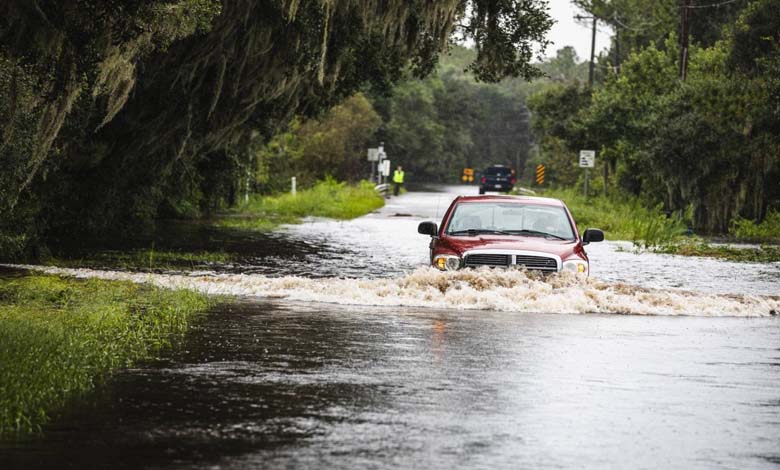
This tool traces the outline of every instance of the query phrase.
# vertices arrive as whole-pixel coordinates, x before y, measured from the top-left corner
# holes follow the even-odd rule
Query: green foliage
[[[676,32],[679,28],[681,2],[677,0],[572,0],[572,3],[582,8],[587,12],[598,17],[600,22],[606,23],[619,33],[621,63],[631,54],[649,46],[663,47],[670,32]],[[702,7],[707,4],[716,5],[710,8],[695,8],[688,11],[690,39],[693,44],[707,47],[711,46],[721,39],[723,28],[734,24],[741,10],[750,4],[750,0],[731,0],[733,1],[692,2],[694,6]],[[607,57],[613,58],[616,53],[614,39]]]
[[[52,2],[9,0],[0,3],[0,216],[2,236],[22,235],[35,244],[49,236],[104,233],[149,224],[157,215],[186,217],[230,206],[258,180],[252,170],[270,166],[257,160],[258,149],[297,116],[301,118],[305,152],[298,170],[316,167],[304,180],[319,178],[328,173],[351,179],[359,179],[356,133],[342,135],[308,121],[368,86],[387,91],[408,69],[421,76],[433,70],[440,54],[448,48],[454,28],[478,47],[470,68],[482,79],[495,80],[505,76],[531,77],[538,73],[530,62],[552,23],[541,0],[471,0],[359,2],[337,2],[322,0],[232,0],[67,0]],[[357,107],[330,118],[344,123],[366,108]],[[360,136],[376,125],[370,114],[362,114]]]
[[[588,62],[580,61],[575,49],[571,46],[566,46],[556,51],[556,56],[538,65],[540,70],[546,78],[553,82],[560,83],[574,83],[578,82],[585,83],[588,81],[589,71],[589,66]]]
[[[448,130],[438,118],[434,88],[443,86],[439,80],[424,81],[409,81],[395,88],[389,107],[390,117],[386,125],[386,150],[392,161],[403,165],[412,178],[439,180],[444,175],[452,179],[457,168],[464,165],[462,156],[449,152],[445,153],[445,140]]]
[[[228,216],[217,220],[218,225],[231,228],[258,230],[270,230],[281,224],[299,223],[302,218],[310,216],[340,219],[350,219],[358,217],[382,207],[384,203],[383,197],[374,189],[374,185],[364,180],[355,186],[329,179],[316,183],[312,188],[298,191],[296,195],[289,193],[276,196],[253,195],[248,203],[240,205]]]
[[[517,96],[514,81],[492,85],[479,84],[461,69],[477,52],[461,47],[454,47],[450,57],[444,58],[436,74],[424,80],[408,80],[397,85],[391,97],[374,97],[376,107],[384,117],[385,124],[379,134],[393,163],[400,163],[408,173],[411,181],[428,181],[451,182],[458,181],[464,167],[472,167],[479,171],[492,164],[503,164],[515,167],[519,161],[521,169],[528,157],[531,137],[528,121],[528,111],[522,98]]]
[[[470,14],[461,31],[465,39],[474,39],[477,57],[469,68],[480,81],[495,82],[507,76],[514,77],[534,78],[540,75],[539,70],[530,64],[535,57],[535,43],[547,46],[546,34],[554,22],[548,15],[546,2],[522,0],[493,0],[485,1],[473,0],[467,3],[466,9]]]
[[[193,314],[206,308],[209,302],[204,296],[187,291],[169,291],[122,282],[111,282],[95,280],[83,281],[47,276],[28,276],[0,281],[0,435],[34,432],[71,398],[87,393],[114,371],[154,355],[180,337],[192,320]]]
[[[330,176],[349,181],[359,181],[368,171],[368,164],[366,160],[366,148],[373,144],[373,138],[381,123],[381,119],[367,98],[362,93],[358,93],[332,108],[318,118],[303,121],[295,119],[287,130],[276,135],[265,145],[259,147],[255,154],[257,164],[255,174],[255,187],[262,193],[270,193],[283,190],[289,185],[290,177],[295,176],[302,187],[313,185],[318,180]]]
[[[732,220],[740,217],[761,222],[770,210],[780,204],[780,189],[773,182],[780,178],[780,85],[776,73],[780,68],[780,21],[771,12],[776,10],[776,0],[752,1],[740,15],[733,32],[721,34],[724,18],[734,17],[746,3],[736,1],[701,28],[725,40],[702,39],[690,49],[687,81],[678,80],[679,54],[676,37],[635,39],[640,41],[622,65],[620,75],[610,77],[589,96],[575,100],[576,84],[547,86],[529,99],[541,145],[539,161],[546,162],[554,183],[576,185],[580,179],[570,166],[580,149],[590,148],[598,151],[596,174],[604,176],[597,184],[609,192],[625,192],[638,196],[650,207],[660,203],[664,210],[673,212],[690,211],[692,226],[700,233],[727,233]],[[633,12],[653,12],[654,6],[643,0],[595,1],[577,2],[593,12],[615,18]],[[670,2],[657,2],[656,7],[670,6]]]
[[[586,228],[601,228],[608,239],[632,241],[635,246],[642,248],[662,248],[680,241],[682,236],[687,232],[684,215],[676,214],[669,216],[658,207],[646,208],[638,198],[625,195],[609,198],[602,196],[591,196],[586,199],[581,192],[573,189],[547,189],[541,195],[564,200],[578,224],[578,230],[582,234]]]
[[[753,221],[739,217],[733,220],[729,231],[729,235],[740,241],[751,242],[780,242],[780,212],[772,210],[762,222],[757,224]]]

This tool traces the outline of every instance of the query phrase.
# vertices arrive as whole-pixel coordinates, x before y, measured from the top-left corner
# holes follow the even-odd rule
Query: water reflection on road
[[[780,463],[780,318],[728,318],[553,314],[376,307],[243,299],[210,312],[188,338],[185,345],[165,359],[123,372],[95,396],[88,397],[54,422],[39,439],[0,442],[0,468],[227,468],[435,468],[776,468]],[[307,275],[312,276],[397,277],[426,263],[428,239],[415,233],[418,221],[439,219],[459,187],[435,193],[410,193],[394,200],[378,213],[350,222],[315,221],[274,234],[283,246],[306,245],[312,251],[247,256],[245,264],[214,268],[218,271],[249,271],[269,276]],[[590,247],[594,277],[652,287],[676,287],[715,293],[780,294],[778,265],[743,264],[626,252],[609,243]]]

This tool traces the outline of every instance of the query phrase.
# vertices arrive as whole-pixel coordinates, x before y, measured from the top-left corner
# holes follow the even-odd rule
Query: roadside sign
[[[381,174],[386,177],[389,176],[390,172],[390,159],[386,159],[381,162]]]
[[[545,167],[543,164],[539,164],[536,168],[536,183],[541,186],[544,182],[545,176]]]
[[[595,158],[596,152],[593,150],[581,150],[579,156],[579,166],[585,168],[593,168],[595,165]]]
[[[472,168],[464,168],[463,171],[462,181],[465,182],[473,182],[474,180],[474,169]]]
[[[379,149],[375,148],[368,148],[367,156],[367,160],[372,162],[375,161],[379,161]]]

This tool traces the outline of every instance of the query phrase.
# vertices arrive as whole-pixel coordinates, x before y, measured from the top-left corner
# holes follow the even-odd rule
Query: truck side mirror
[[[438,232],[438,228],[436,223],[432,222],[421,222],[418,227],[418,233],[428,235],[432,237],[437,236]]]
[[[602,242],[604,239],[604,234],[602,230],[594,228],[586,230],[583,235],[582,240],[584,245],[593,242]]]

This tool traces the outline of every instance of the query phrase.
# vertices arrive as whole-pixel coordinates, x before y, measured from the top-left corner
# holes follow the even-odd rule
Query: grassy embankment
[[[181,338],[196,313],[204,310],[213,301],[202,295],[188,291],[171,291],[124,282],[66,279],[54,276],[33,275],[0,280],[0,435],[26,434],[37,430],[70,399],[87,393],[113,372],[139,360],[151,357]]]
[[[735,222],[729,235],[730,239],[737,243],[768,243],[758,248],[738,248],[711,244],[699,237],[688,235],[687,223],[679,214],[668,217],[658,208],[651,209],[643,206],[637,198],[624,197],[619,199],[596,196],[585,199],[580,191],[570,189],[546,189],[541,195],[564,200],[572,212],[581,232],[590,227],[596,227],[604,230],[607,239],[632,241],[637,249],[646,249],[661,253],[713,257],[737,261],[771,262],[780,260],[780,247],[776,245],[780,240],[780,214],[772,213],[762,224],[757,225],[750,221],[740,220]]]
[[[323,217],[338,219],[352,219],[366,214],[385,205],[383,197],[376,192],[372,183],[364,181],[355,186],[329,179],[317,183],[314,187],[300,191],[295,195],[288,193],[276,196],[251,196],[249,202],[240,206],[216,221],[217,225],[228,228],[256,230],[271,230],[281,224],[300,223],[303,218],[308,216]]]

